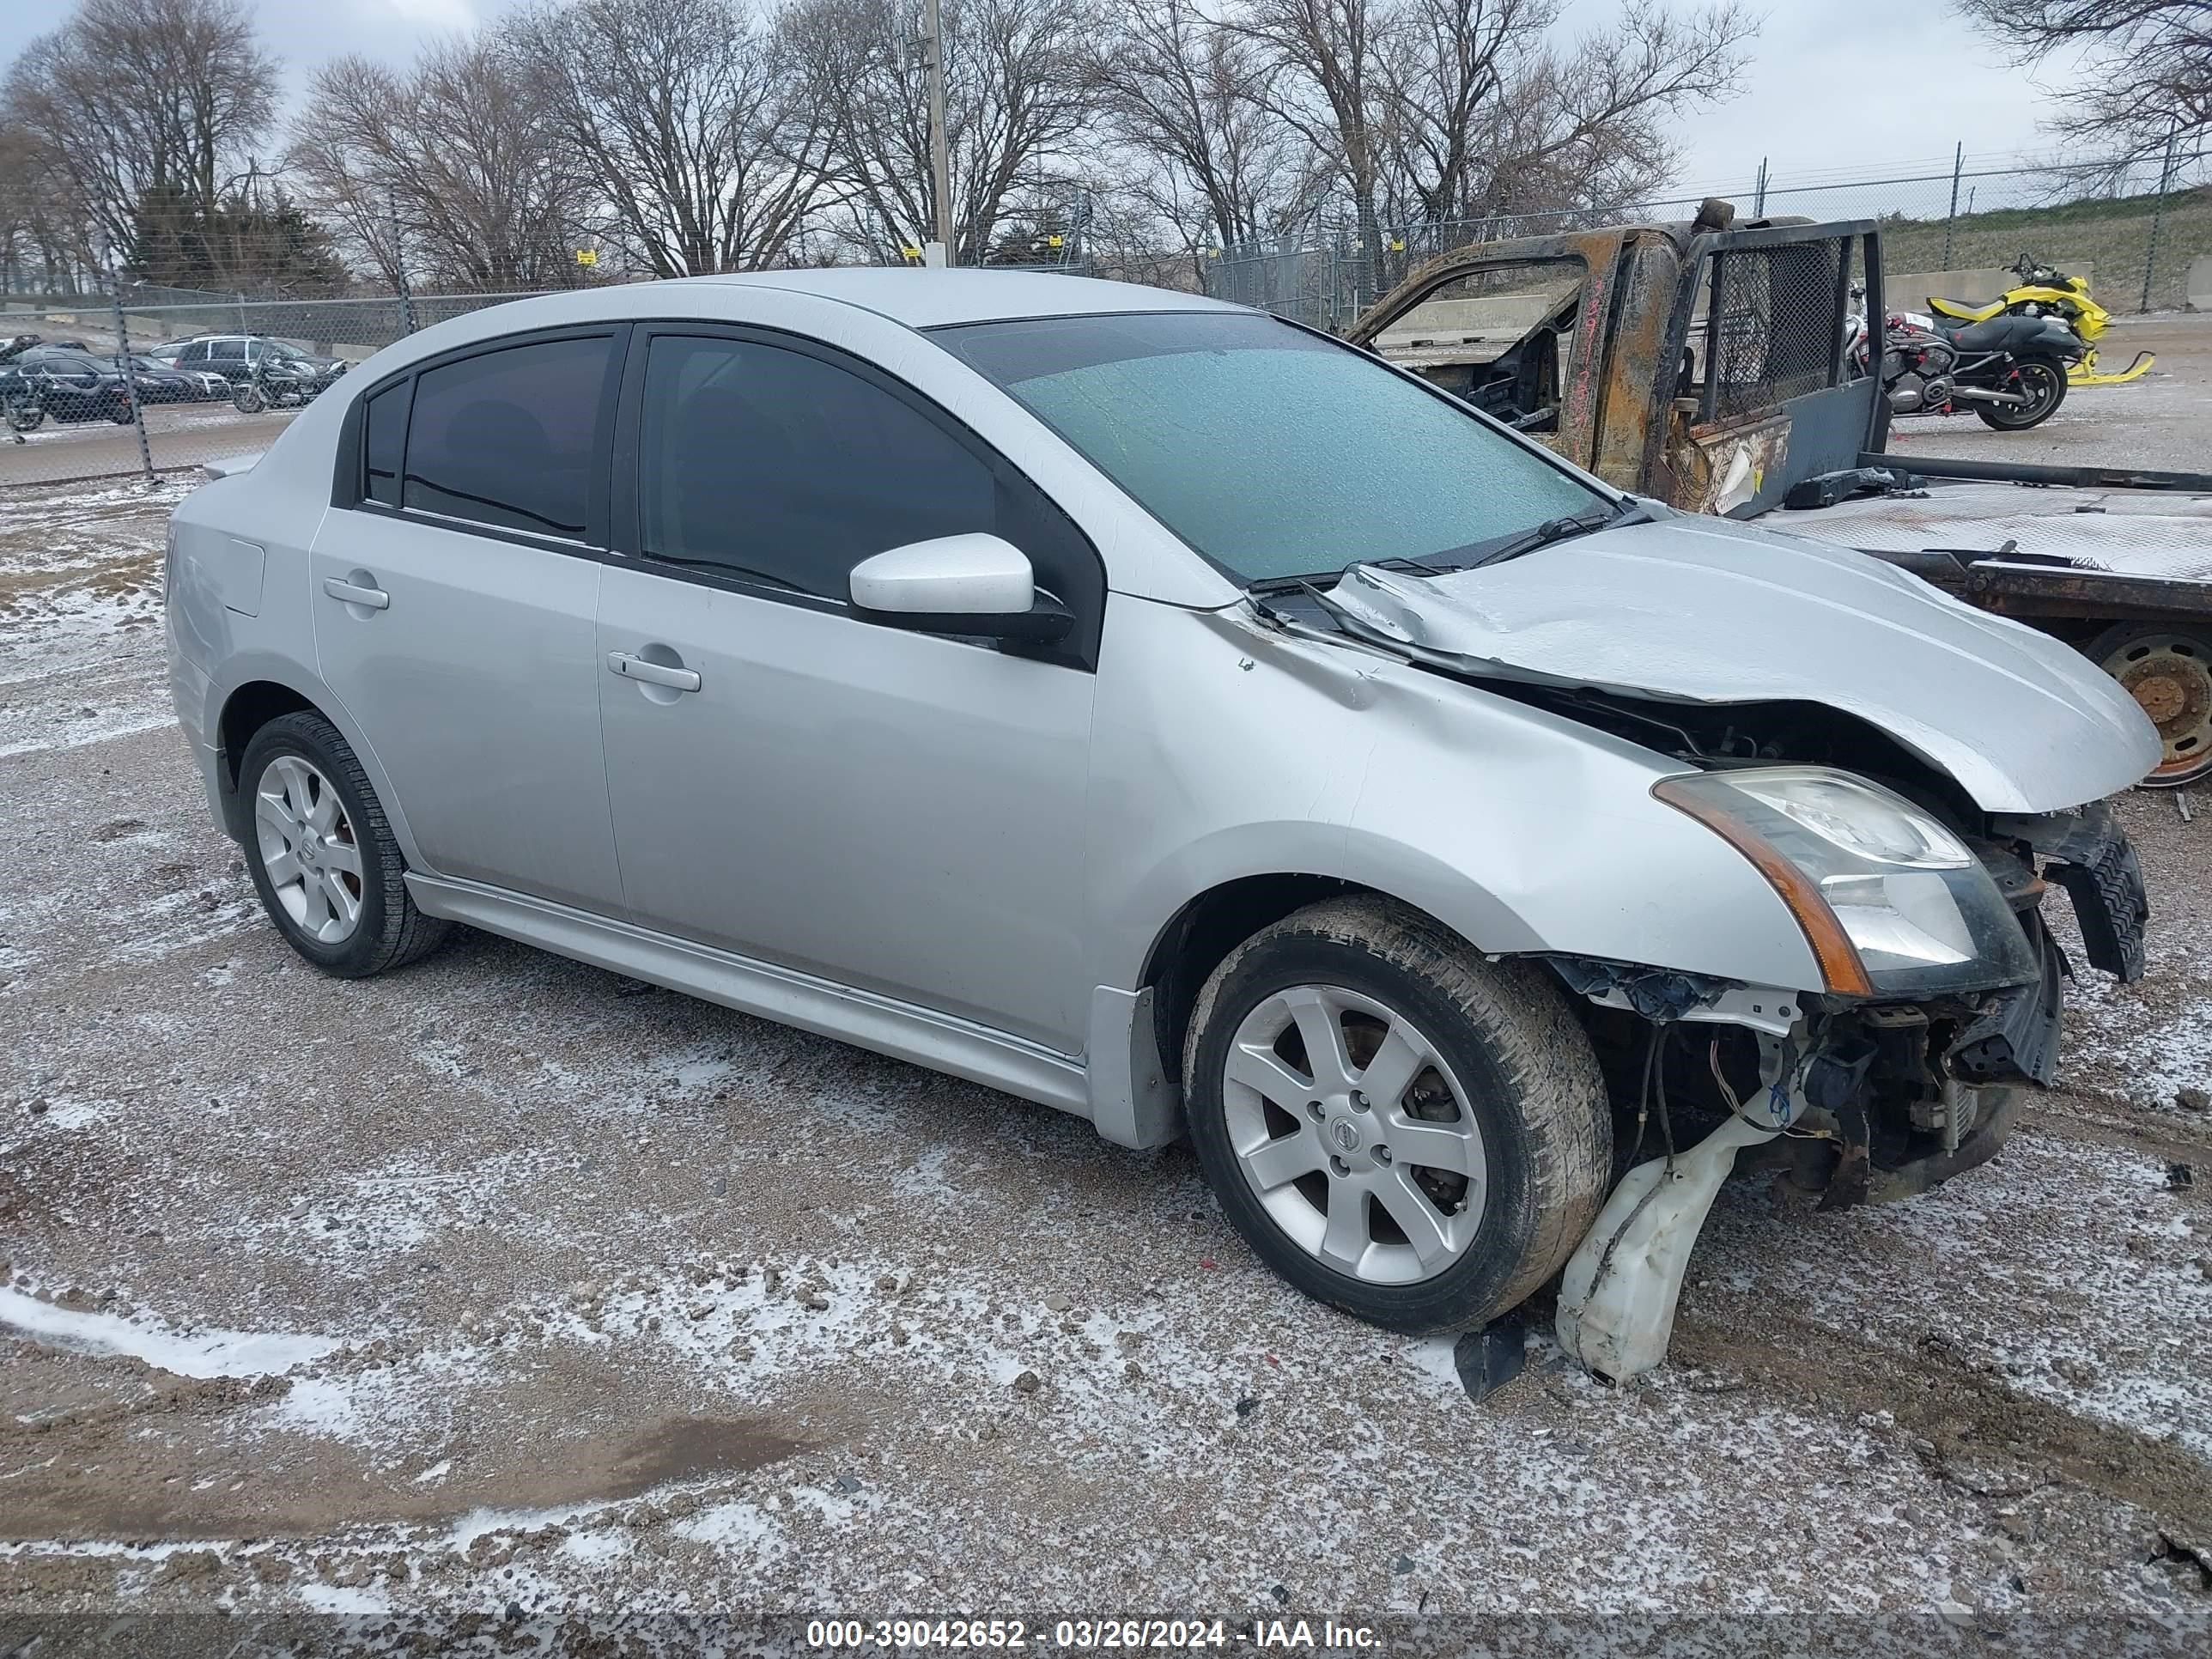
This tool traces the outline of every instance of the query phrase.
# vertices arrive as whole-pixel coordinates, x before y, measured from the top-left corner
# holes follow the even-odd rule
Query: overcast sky
[[[1964,140],[1971,160],[2043,149],[2035,127],[2043,94],[1935,0],[1765,0],[1766,19],[1742,93],[1684,124],[1682,184],[1687,192],[1747,193],[1760,156],[1766,156],[1778,185],[1808,177],[1847,178],[1858,172],[1948,171],[1954,143]],[[424,40],[510,11],[520,0],[258,0],[261,30],[295,89],[318,61],[350,51],[403,60]],[[11,58],[28,40],[57,26],[72,9],[69,0],[0,0],[0,59]],[[1616,9],[1607,0],[1569,0],[1569,22],[1599,23]]]

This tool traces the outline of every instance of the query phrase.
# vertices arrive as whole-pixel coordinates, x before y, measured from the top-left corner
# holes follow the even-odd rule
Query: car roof
[[[807,294],[859,307],[915,329],[966,323],[1065,315],[1170,311],[1231,311],[1242,309],[1201,295],[1148,286],[1047,271],[900,267],[836,267],[677,278],[672,285],[730,284]]]

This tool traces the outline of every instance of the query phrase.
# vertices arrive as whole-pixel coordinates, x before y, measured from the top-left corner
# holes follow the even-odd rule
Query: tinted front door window
[[[944,428],[872,382],[814,356],[719,337],[659,337],[650,345],[641,423],[642,552],[669,562],[709,568],[823,597],[846,599],[849,569],[866,556],[913,541],[978,530],[1003,534],[999,483],[991,467]]]
[[[491,526],[577,539],[586,534],[588,469],[597,446],[611,340],[604,336],[504,347],[425,371],[415,381],[401,505]]]

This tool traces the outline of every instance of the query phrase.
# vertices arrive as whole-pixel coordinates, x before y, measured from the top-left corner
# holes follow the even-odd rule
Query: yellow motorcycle
[[[2110,322],[2110,313],[2090,296],[2087,280],[2035,262],[2024,252],[2012,268],[2021,282],[1986,306],[1976,307],[1936,296],[1927,297],[1927,307],[1936,314],[1967,322],[1981,322],[2005,314],[2055,318],[2066,323],[2081,340],[2086,350],[2068,371],[2069,384],[2076,386],[2121,384],[2142,377],[2154,363],[2154,355],[2139,351],[2126,369],[2107,374],[2098,371],[2095,343]]]

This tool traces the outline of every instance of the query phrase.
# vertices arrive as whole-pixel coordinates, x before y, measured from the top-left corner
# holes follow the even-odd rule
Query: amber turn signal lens
[[[1833,911],[1810,878],[1760,836],[1714,804],[1691,792],[1669,787],[1680,781],[1666,778],[1653,787],[1653,796],[1705,823],[1743,854],[1770,883],[1802,927],[1831,993],[1870,998],[1875,992],[1860,957]]]

